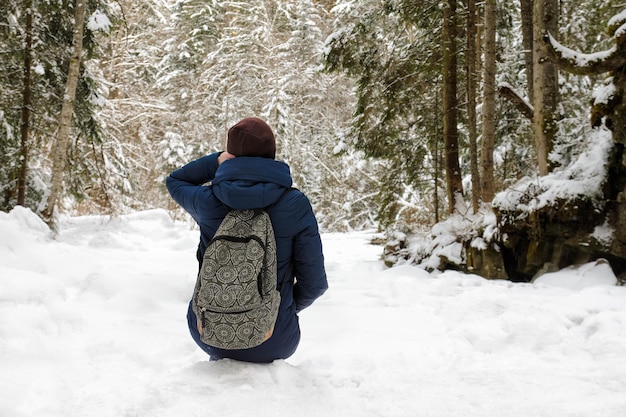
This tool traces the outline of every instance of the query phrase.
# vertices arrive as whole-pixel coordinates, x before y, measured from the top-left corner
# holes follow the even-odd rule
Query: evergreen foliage
[[[433,160],[438,157],[433,150],[441,135],[441,103],[439,93],[441,86],[441,62],[440,49],[431,47],[439,43],[440,31],[440,13],[436,1],[416,2],[388,1],[384,2],[368,1],[357,5],[345,4],[345,9],[338,15],[337,20],[348,27],[337,31],[330,40],[326,61],[327,70],[342,70],[357,80],[357,102],[353,127],[354,145],[369,157],[385,159],[388,163],[380,183],[378,219],[386,226],[396,222],[402,207],[401,201],[421,191],[433,189]]]
[[[73,2],[61,0],[46,2],[32,2],[33,18],[33,40],[31,54],[32,58],[31,119],[27,147],[29,152],[27,161],[28,167],[26,205],[34,210],[38,210],[45,194],[50,165],[47,156],[57,128],[57,116],[60,110],[71,49],[73,20]],[[0,71],[0,88],[3,98],[1,113],[4,127],[0,132],[0,147],[6,163],[0,166],[1,192],[0,209],[7,210],[16,204],[18,173],[22,161],[16,157],[22,121],[20,116],[23,101],[22,88],[22,76],[24,71],[25,17],[30,5],[24,1],[3,2],[0,12],[4,17],[0,31],[0,50],[3,65]],[[95,115],[98,84],[83,66],[76,99],[75,140],[68,151],[70,155],[77,156],[70,163],[66,178],[69,184],[68,194],[78,199],[85,198],[93,184],[96,172],[92,167],[98,156],[93,154],[91,160],[85,155],[81,138],[88,143],[102,142],[101,133]],[[92,59],[98,54],[95,31],[86,27],[84,39],[85,59]],[[106,11],[106,4],[100,0],[87,1],[88,10],[92,13],[97,10]]]
[[[228,127],[245,116],[264,117],[277,133],[278,157],[289,163],[297,186],[309,195],[324,230],[345,230],[375,226],[411,229],[437,221],[446,210],[442,134],[442,7],[439,1],[380,0],[260,0],[242,1],[160,0],[145,2],[130,0],[89,0],[84,40],[85,48],[65,177],[64,210],[79,213],[117,213],[156,207],[174,209],[163,188],[163,178],[172,170],[194,158],[222,149]],[[37,211],[49,190],[52,148],[66,79],[72,38],[73,0],[33,1],[32,89],[30,132],[28,143],[26,205]],[[16,203],[21,164],[20,143],[27,0],[8,0],[0,3],[0,139],[0,210],[10,210]],[[536,175],[537,166],[530,122],[508,101],[496,98],[494,169],[496,193],[523,176]],[[604,80],[561,74],[559,131],[551,159],[555,165],[565,165],[574,158],[589,131],[581,120],[587,119],[590,91]],[[498,3],[496,84],[506,83],[519,92],[528,92],[519,3]],[[583,0],[584,5],[562,2],[560,36],[563,43],[582,51],[605,49],[610,39],[597,35],[616,6],[610,0]],[[458,79],[459,158],[465,189],[470,191],[468,131],[464,77]],[[460,49],[457,59],[459,74],[464,65],[465,51]],[[460,28],[465,11],[460,1],[457,10]],[[464,30],[460,30],[458,45],[463,45]]]

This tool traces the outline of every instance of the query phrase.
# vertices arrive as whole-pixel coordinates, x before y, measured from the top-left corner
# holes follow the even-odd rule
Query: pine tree
[[[457,37],[458,29],[456,5],[458,0],[449,0],[443,4],[442,57],[443,101],[443,127],[445,163],[449,213],[455,213],[463,203],[463,197],[462,173],[459,163],[459,135],[457,122],[458,118],[457,75]]]
[[[320,217],[320,224],[350,225],[349,212],[338,222],[325,215],[329,212],[351,208],[346,202],[352,192],[336,191],[337,187],[353,182],[345,179],[346,165],[343,160],[345,154],[334,157],[333,151],[343,134],[341,127],[350,116],[351,84],[342,82],[336,75],[321,72],[325,39],[328,35],[327,12],[325,6],[313,1],[272,1],[258,0],[245,3],[228,1],[199,4],[189,1],[178,3],[175,16],[175,37],[165,58],[163,90],[179,119],[170,126],[161,144],[170,166],[173,162],[180,164],[207,151],[223,149],[226,133],[229,127],[241,118],[253,115],[265,118],[276,133],[278,144],[278,157],[289,163],[297,186],[307,193]],[[361,210],[356,203],[353,210]]]
[[[596,128],[604,125],[612,131],[615,142],[619,144],[614,151],[617,159],[622,161],[620,169],[624,170],[623,150],[626,143],[626,103],[624,99],[626,88],[626,59],[624,58],[626,50],[626,34],[623,29],[626,25],[626,11],[614,16],[609,20],[607,33],[614,41],[614,46],[607,50],[597,54],[588,54],[578,53],[566,48],[555,39],[551,33],[547,33],[544,38],[547,49],[553,61],[568,72],[579,75],[608,75],[605,86],[595,93],[590,118],[591,125]]]
[[[480,192],[481,188],[478,160],[478,149],[477,142],[478,138],[477,121],[477,114],[476,110],[477,106],[478,76],[477,72],[480,48],[477,43],[480,39],[478,35],[478,11],[475,0],[467,0],[467,6],[466,29],[467,35],[465,65],[466,70],[467,110],[468,137],[470,152],[470,165],[472,197],[472,206],[474,213],[478,212],[481,198]]]
[[[0,168],[0,176],[3,180],[2,195],[2,209],[9,209],[19,202],[35,210],[39,208],[44,196],[48,191],[44,184],[48,183],[47,173],[49,168],[48,152],[52,143],[50,139],[58,126],[56,116],[60,111],[63,98],[72,36],[73,8],[65,1],[53,2],[14,2],[3,2],[0,8],[7,23],[0,26],[0,45],[7,46],[2,51],[3,65],[0,71],[0,89],[5,93],[0,117],[5,128],[0,130],[4,162]],[[87,73],[82,72],[78,86],[77,100],[79,111],[75,117],[76,137],[93,138],[97,133],[94,122],[94,106],[92,102],[96,85]],[[81,181],[90,181],[87,175],[70,175],[74,186],[70,192],[79,197],[84,194],[80,188]],[[95,48],[91,30],[86,30],[84,39],[85,49],[90,59]],[[90,0],[87,4],[87,10],[106,9],[100,0]],[[76,169],[76,159],[68,166],[71,171]]]
[[[17,204],[25,207],[26,197],[26,187],[28,170],[29,152],[30,122],[30,118],[32,99],[31,84],[32,62],[33,32],[33,15],[32,0],[28,0],[26,4],[26,17],[24,50],[23,83],[23,89],[22,112],[20,130],[20,159],[19,157],[20,171],[18,181],[18,187]]]
[[[433,178],[438,177],[433,171],[437,157],[435,144],[441,139],[441,49],[432,45],[440,45],[441,29],[441,17],[437,2],[388,1],[384,2],[369,1],[356,4],[348,1],[335,7],[339,15],[336,19],[342,26],[331,36],[326,61],[327,68],[332,71],[342,71],[355,79],[357,84],[357,103],[352,134],[355,138],[354,146],[369,156],[386,161],[387,166],[380,179],[378,218],[384,226],[396,223],[411,224],[418,218],[429,222],[427,214],[435,211],[420,210],[423,203],[415,203],[414,196],[433,189]],[[438,201],[434,201],[432,207],[438,207]]]
[[[482,104],[482,135],[481,172],[480,176],[481,182],[481,190],[482,200],[487,203],[490,203],[494,196],[495,191],[494,176],[494,165],[493,158],[496,129],[495,123],[496,115],[496,56],[497,52],[496,41],[496,37],[497,5],[496,0],[486,0],[485,5],[485,16],[484,34],[485,38],[484,59],[484,94]]]
[[[23,125],[23,119],[22,112],[31,109],[24,104],[24,89],[15,83],[15,79],[23,79],[26,75],[23,69],[26,59],[24,45],[28,45],[25,34],[27,30],[26,17],[21,25],[18,5],[14,2],[1,2],[0,7],[0,15],[4,17],[4,22],[0,26],[0,58],[4,64],[0,66],[0,94],[3,98],[0,104],[0,190],[2,197],[0,201],[0,208],[5,210],[17,204],[18,199],[17,195],[18,181],[20,174],[20,158],[27,158],[28,141],[23,138],[19,139],[21,126],[28,127]],[[20,156],[20,145],[22,149],[22,156]],[[30,98],[30,93],[25,95]],[[21,113],[18,109],[23,109]]]
[[[557,123],[558,118],[557,107],[559,99],[558,84],[558,72],[556,66],[549,60],[543,40],[543,35],[546,31],[554,33],[558,30],[558,0],[547,0],[545,1],[534,1],[533,20],[533,63],[533,104],[534,112],[533,123],[539,171],[540,175],[545,175],[550,171],[549,155],[553,148],[558,128]]]

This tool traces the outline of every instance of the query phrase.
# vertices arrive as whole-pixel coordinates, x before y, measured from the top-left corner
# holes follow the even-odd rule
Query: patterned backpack
[[[206,250],[195,287],[192,306],[197,318],[198,326],[202,341],[208,345],[224,349],[245,349],[257,346],[271,337],[277,317],[280,301],[280,294],[277,288],[277,274],[276,245],[272,223],[265,209],[249,210],[233,210],[229,211],[217,230]]]

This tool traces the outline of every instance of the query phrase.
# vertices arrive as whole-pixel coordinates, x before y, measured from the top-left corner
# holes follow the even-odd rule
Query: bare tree
[[[54,212],[59,199],[63,190],[63,177],[67,160],[67,150],[70,139],[70,134],[72,122],[72,118],[80,69],[83,46],[83,34],[85,14],[85,0],[76,0],[75,5],[75,20],[73,35],[73,47],[72,54],[70,58],[68,73],[61,112],[59,116],[59,127],[53,151],[53,166],[51,184],[51,189],[45,207],[42,212],[42,217],[51,227],[55,228]]]

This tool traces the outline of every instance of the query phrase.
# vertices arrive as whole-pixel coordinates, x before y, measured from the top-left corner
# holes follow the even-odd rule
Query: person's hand
[[[227,160],[235,158],[236,156],[225,151],[220,154],[218,158],[218,165],[222,163]]]

